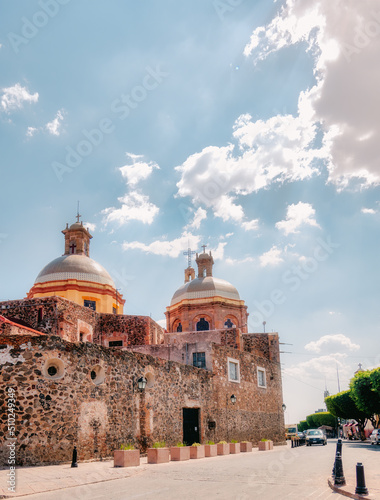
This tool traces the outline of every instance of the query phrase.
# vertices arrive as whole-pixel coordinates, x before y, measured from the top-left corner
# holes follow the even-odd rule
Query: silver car
[[[376,444],[380,444],[380,429],[374,429],[370,436],[371,444],[371,445]]]

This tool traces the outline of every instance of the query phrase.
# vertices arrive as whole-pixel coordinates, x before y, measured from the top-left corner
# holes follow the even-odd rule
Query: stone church
[[[191,266],[190,255],[184,282],[174,293],[165,313],[167,325],[165,330],[148,316],[123,315],[124,300],[107,271],[90,257],[90,241],[92,237],[78,217],[76,222],[62,230],[65,239],[64,254],[46,265],[40,272],[25,299],[0,302],[0,456],[7,456],[7,445],[15,442],[17,464],[57,463],[71,460],[73,445],[77,446],[79,460],[101,459],[112,456],[122,443],[133,443],[143,451],[155,441],[165,441],[169,445],[179,441],[187,443],[236,439],[256,442],[263,438],[272,439],[275,444],[285,444],[285,437],[278,333],[249,333],[247,307],[234,286],[226,281],[213,276],[214,261],[211,252],[204,251],[196,255],[197,275]],[[16,403],[14,433],[10,433],[9,413],[6,408],[10,390],[14,390]]]

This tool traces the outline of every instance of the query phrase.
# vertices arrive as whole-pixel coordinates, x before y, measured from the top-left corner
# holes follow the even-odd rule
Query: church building
[[[261,438],[272,439],[276,445],[285,444],[279,341],[277,333],[249,333],[247,307],[234,286],[224,280],[213,276],[214,257],[203,246],[203,252],[196,255],[197,278],[190,259],[185,274],[185,283],[175,291],[166,310],[167,328],[163,328],[150,317],[123,314],[124,298],[117,290],[109,273],[99,264],[90,258],[90,241],[92,237],[78,217],[76,222],[63,230],[65,241],[64,254],[46,265],[39,274],[25,299],[0,302],[0,398],[2,409],[0,416],[0,457],[5,459],[13,438],[9,436],[6,407],[9,389],[14,390],[16,402],[15,420],[16,460],[18,465],[69,462],[74,445],[78,447],[78,461],[111,457],[122,443],[132,443],[143,452],[156,441],[164,441],[169,445],[179,442],[188,443],[237,439],[258,442]]]

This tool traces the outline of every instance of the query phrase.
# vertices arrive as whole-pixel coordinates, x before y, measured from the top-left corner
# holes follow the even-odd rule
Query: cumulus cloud
[[[190,229],[199,229],[202,221],[207,218],[207,211],[200,207],[195,211],[194,216],[192,221],[187,227]]]
[[[283,252],[283,250],[279,248],[275,245],[273,245],[271,249],[263,254],[259,257],[260,264],[262,267],[279,265],[280,263],[284,261],[283,256],[282,258]]]
[[[137,249],[146,253],[171,257],[172,258],[176,258],[183,253],[184,249],[189,247],[196,248],[200,245],[200,237],[188,232],[184,232],[180,237],[172,240],[156,240],[149,244],[136,241],[128,242],[124,242],[122,246],[124,250]]]
[[[258,219],[252,219],[254,220],[246,221],[242,222],[242,227],[245,231],[256,230],[258,229]]]
[[[120,171],[124,179],[126,179],[128,186],[134,187],[142,180],[146,179],[150,176],[154,169],[159,169],[159,167],[156,163],[152,161],[148,162],[144,161],[142,155],[136,155],[132,153],[126,153],[126,155],[131,162],[132,160],[132,164],[128,164],[122,167],[120,167]]]
[[[84,227],[88,229],[89,231],[94,232],[96,228],[96,224],[95,223],[85,222],[84,224],[83,222]]]
[[[64,110],[58,110],[58,111],[54,119],[50,122],[49,122],[45,125],[45,129],[51,134],[57,136],[61,135],[60,134],[60,130],[62,122],[64,118]]]
[[[22,108],[25,102],[32,102],[34,103],[38,101],[39,95],[37,92],[33,94],[29,93],[28,89],[22,86],[17,82],[13,87],[9,87],[1,89],[3,93],[1,97],[0,105],[4,112],[8,113]]]
[[[116,222],[122,225],[134,220],[142,222],[145,224],[151,224],[159,211],[158,207],[149,201],[149,197],[136,191],[132,191],[117,199],[121,204],[120,208],[111,207],[103,210],[102,212],[105,216],[104,222],[107,224],[111,222]]]
[[[265,121],[261,120],[253,121],[249,114],[241,115],[234,124],[233,138],[235,142],[223,147],[209,146],[187,158],[184,163],[175,169],[182,175],[177,185],[179,197],[190,196],[193,202],[212,208],[214,215],[226,221],[231,220],[239,223],[244,220],[244,211],[241,205],[236,201],[238,196],[245,196],[276,183],[280,183],[306,179],[319,172],[315,164],[316,159],[326,156],[324,148],[313,147],[317,131],[316,125],[310,121],[310,109],[307,93],[302,93],[299,100],[299,112],[297,116],[287,115],[279,115]]]
[[[328,351],[337,350],[341,351],[343,349],[350,351],[354,351],[359,349],[361,347],[359,345],[352,342],[348,337],[343,334],[333,334],[321,336],[319,340],[310,342],[305,345],[305,349],[312,352],[319,353],[323,350]]]
[[[377,101],[378,89],[380,85],[380,68],[372,63],[380,58],[380,10],[376,10],[372,0],[337,0],[333,3],[329,0],[286,0],[285,4],[276,17],[266,27],[262,26],[255,29],[244,51],[245,55],[253,57],[254,63],[258,64],[273,53],[291,45],[303,42],[314,58],[314,71],[317,83],[308,94],[308,103],[311,113],[309,117],[310,124],[321,126],[323,131],[322,142],[324,146],[324,156],[329,174],[329,182],[334,183],[340,190],[350,186],[366,187],[380,183],[380,172],[378,166],[378,138],[380,130],[377,107],[372,104]]]
[[[363,207],[361,210],[362,213],[367,214],[376,214],[377,212],[377,211],[371,208],[367,208]]]
[[[31,137],[37,132],[38,132],[38,128],[33,127],[29,126],[31,127],[28,127],[26,134],[26,136]]]
[[[299,233],[299,227],[307,225],[316,227],[320,227],[315,219],[315,210],[311,204],[307,203],[299,202],[298,204],[294,204],[288,205],[287,210],[286,219],[276,223],[276,228],[282,231],[287,235],[293,233]]]
[[[313,358],[304,362],[301,362],[296,365],[290,366],[284,369],[284,374],[289,375],[301,380],[317,380],[336,379],[336,371],[338,366],[341,380],[348,379],[352,373],[349,366],[345,362],[347,355],[346,353],[335,353]]]

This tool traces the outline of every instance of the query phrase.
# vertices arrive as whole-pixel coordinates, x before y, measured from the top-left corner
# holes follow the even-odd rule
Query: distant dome
[[[239,294],[236,288],[228,282],[222,279],[215,278],[211,276],[201,278],[197,278],[182,285],[174,294],[171,301],[171,306],[185,299],[190,299],[207,298],[217,296],[229,299],[240,300]]]
[[[115,285],[109,273],[98,263],[85,255],[78,255],[74,254],[70,255],[66,255],[66,254],[52,261],[43,268],[35,280],[35,284],[53,281],[75,279],[81,281],[86,281],[109,285],[115,289]]]

